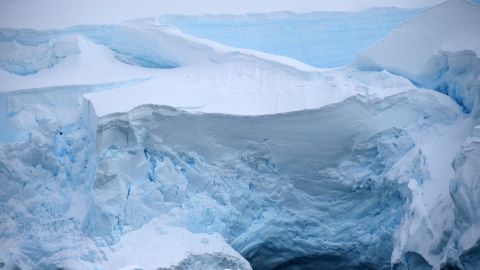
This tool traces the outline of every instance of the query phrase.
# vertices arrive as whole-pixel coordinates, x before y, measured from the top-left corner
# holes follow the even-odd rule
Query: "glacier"
[[[350,64],[358,54],[377,41],[382,39],[393,29],[403,22],[414,16],[420,10],[414,9],[384,8],[374,8],[355,13],[343,12],[314,12],[307,14],[300,14],[289,12],[281,12],[261,14],[195,16],[167,15],[156,18],[160,23],[173,25],[185,33],[215,41],[230,46],[251,49],[269,53],[291,57],[313,66],[320,67],[334,67]]]
[[[478,65],[480,49],[480,32],[476,25],[480,22],[479,7],[465,1],[446,1],[437,7],[426,11],[420,16],[414,18],[393,31],[390,35],[375,46],[368,49],[357,58],[355,65],[360,69],[368,70],[373,69],[385,69],[405,77],[419,85],[445,93],[455,99],[463,108],[467,112],[473,111],[478,101]],[[431,25],[435,23],[437,27],[428,29],[419,25]],[[462,14],[461,19],[456,14]]]
[[[0,256],[0,268],[11,269],[451,269],[477,269],[480,265],[480,185],[479,68],[478,49],[480,7],[461,0],[450,0],[428,9],[404,14],[412,17],[374,45],[374,35],[368,37],[371,46],[359,55],[351,65],[325,70],[323,56],[305,63],[298,54],[277,55],[278,51],[238,43],[248,39],[240,34],[230,45],[222,35],[205,26],[208,36],[165,24],[208,22],[225,16],[144,18],[112,25],[87,25],[47,30],[0,28]],[[310,19],[313,14],[273,14],[237,17],[237,21],[292,16],[300,21]],[[342,65],[358,53],[358,46],[336,59],[334,65]],[[374,29],[335,33],[344,39]],[[341,13],[352,20],[366,13]],[[280,38],[286,32],[278,28]]]

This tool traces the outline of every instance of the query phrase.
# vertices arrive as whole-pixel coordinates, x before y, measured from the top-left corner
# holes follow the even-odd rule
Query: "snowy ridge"
[[[248,61],[263,61],[278,64],[295,72],[314,72],[318,70],[293,59],[252,51],[227,47],[210,41],[200,39],[185,35],[168,26],[154,25],[149,20],[140,22],[111,27],[97,26],[67,29],[63,31],[49,31],[37,32],[32,30],[14,31],[7,29],[2,30],[4,36],[2,44],[6,48],[0,56],[1,79],[4,83],[2,91],[11,91],[19,89],[36,88],[48,86],[102,83],[158,75],[162,75],[166,69],[209,62],[228,62],[241,60]],[[70,53],[66,48],[72,48]]]
[[[227,47],[213,42],[185,35],[170,27],[154,24],[153,20],[141,20],[114,27],[91,27],[49,32],[21,31],[3,30],[6,44],[26,44],[44,47],[55,47],[68,41],[69,46],[77,48],[76,54],[59,59],[55,55],[49,60],[40,59],[49,63],[35,73],[25,76],[0,71],[4,91],[15,91],[19,89],[38,88],[57,85],[91,84],[94,92],[101,88],[92,85],[130,81],[124,88],[118,87],[109,91],[88,94],[87,98],[92,102],[96,112],[100,116],[116,112],[125,112],[145,103],[173,106],[192,111],[215,112],[246,115],[267,114],[306,109],[316,108],[342,100],[354,94],[375,95],[381,97],[416,88],[405,79],[385,73],[365,74],[347,69],[341,72],[323,70],[309,66],[289,58],[252,51]],[[5,56],[17,57],[21,64],[25,46],[21,45]],[[5,57],[0,59],[6,70],[15,71],[11,60]],[[118,100],[114,103],[110,102],[110,95],[115,95]],[[40,61],[29,67],[42,66]]]
[[[125,112],[145,103],[173,106],[193,111],[226,113],[246,115],[267,114],[306,109],[316,108],[342,100],[354,94],[360,94],[384,96],[416,88],[402,78],[385,73],[372,75],[378,76],[378,80],[370,78],[360,87],[356,71],[345,70],[345,75],[340,72],[323,70],[309,66],[289,58],[271,55],[243,49],[234,49],[208,41],[185,35],[170,28],[152,25],[146,27],[144,21],[134,23],[139,30],[135,34],[143,37],[129,38],[133,33],[129,28],[117,35],[124,40],[142,40],[142,46],[150,46],[141,52],[146,53],[153,48],[160,49],[148,58],[159,60],[155,63],[167,63],[166,65],[179,67],[165,72],[165,76],[157,76],[143,83],[124,89],[116,89],[105,92],[93,93],[86,96],[92,103],[99,116],[117,112]],[[117,46],[113,43],[114,50],[121,52],[128,52],[128,47]],[[117,104],[111,104],[108,98],[114,94],[118,99]],[[139,55],[135,58],[145,59],[145,55]],[[387,87],[385,91],[380,91],[380,87]]]

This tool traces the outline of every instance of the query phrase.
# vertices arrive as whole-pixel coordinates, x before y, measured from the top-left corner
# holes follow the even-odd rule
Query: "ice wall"
[[[0,266],[9,269],[124,269],[155,269],[160,267],[166,269],[194,269],[204,266],[213,269],[229,268],[251,270],[249,263],[228,245],[221,235],[197,234],[176,226],[168,226],[163,222],[149,219],[139,222],[135,232],[123,231],[121,241],[111,242],[108,237],[92,237],[87,228],[93,212],[99,202],[105,210],[114,203],[108,195],[100,196],[95,191],[102,186],[97,179],[93,183],[95,171],[101,171],[96,157],[97,117],[90,103],[82,97],[82,93],[90,91],[96,87],[56,87],[0,94],[3,103],[0,151],[0,180],[2,187],[0,194]],[[109,223],[102,219],[95,219],[98,236],[106,236],[99,228]],[[107,184],[108,193],[113,194],[119,190]],[[164,257],[151,250],[163,251]],[[108,230],[107,234],[113,234],[115,230]]]
[[[87,267],[83,258],[92,258],[90,251],[96,247],[79,229],[83,213],[86,209],[85,200],[88,184],[92,179],[95,166],[94,154],[96,117],[85,99],[74,89],[67,88],[45,89],[20,92],[13,94],[2,94],[4,113],[0,116],[2,120],[0,151],[0,181],[2,185],[0,210],[1,214],[0,236],[2,244],[0,255],[2,263],[7,269],[27,269],[36,268],[49,269],[63,265],[77,264],[79,268]]]
[[[467,121],[478,124],[479,114],[480,79],[479,74],[480,64],[479,57],[480,47],[479,36],[480,10],[478,6],[461,0],[451,0],[425,11],[393,31],[387,38],[367,50],[358,57],[355,66],[363,70],[372,70],[385,69],[408,78],[418,85],[430,88],[445,94],[454,100],[468,116]],[[448,155],[455,173],[441,182],[448,183],[450,196],[437,200],[442,210],[428,210],[429,196],[425,194],[426,189],[422,191],[413,183],[409,185],[412,190],[414,201],[412,212],[412,218],[404,223],[410,229],[400,229],[399,240],[397,247],[393,254],[393,260],[399,262],[395,265],[400,269],[407,268],[432,269],[455,267],[462,269],[471,269],[478,268],[478,241],[480,233],[475,227],[477,214],[469,207],[478,203],[474,193],[475,188],[474,179],[478,179],[478,174],[473,168],[478,160],[475,156],[475,145],[477,130],[468,130],[462,142],[463,147]],[[432,234],[431,240],[424,242],[414,241],[415,235],[427,235]],[[431,222],[440,216],[448,217],[436,225]],[[415,217],[415,215],[421,216],[427,212],[428,219]],[[444,149],[451,147],[454,143],[450,142]],[[431,175],[439,180],[442,175]],[[435,236],[440,231],[443,235]]]
[[[320,12],[301,14],[282,12],[267,14],[227,15],[191,16],[170,15],[157,18],[158,22],[172,25],[178,28],[183,32],[191,35],[209,39],[229,46],[250,49],[291,57],[313,66],[320,67],[335,67],[350,64],[358,54],[376,42],[382,39],[393,29],[416,14],[418,10],[390,8],[377,8],[356,13],[344,12]]]
[[[425,130],[440,122],[448,126],[462,115],[445,96],[428,92],[410,92],[380,100],[353,98],[316,110],[266,116],[247,117],[213,114],[190,114],[167,107],[142,106],[126,114],[110,115],[100,119],[97,136],[98,165],[92,192],[94,204],[89,213],[84,231],[94,237],[105,237],[114,242],[123,232],[137,228],[155,216],[160,216],[170,224],[187,228],[194,232],[216,232],[222,234],[255,268],[266,269],[322,266],[326,269],[340,265],[346,268],[362,268],[389,269],[396,230],[404,218],[404,212],[410,201],[409,180],[414,179],[421,186],[427,181],[428,169],[421,151],[409,134],[421,126]],[[402,119],[392,120],[402,114]]]

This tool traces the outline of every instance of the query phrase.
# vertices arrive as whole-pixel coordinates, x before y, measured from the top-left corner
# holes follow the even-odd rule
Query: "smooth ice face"
[[[158,22],[175,26],[185,33],[218,42],[229,46],[256,50],[273,54],[287,56],[317,67],[335,67],[350,64],[358,54],[376,42],[382,39],[393,29],[416,14],[418,10],[387,8],[378,8],[357,13],[339,12],[321,12],[302,14],[283,12],[267,14],[256,14],[235,16],[229,15],[194,16],[165,16],[157,18]]]

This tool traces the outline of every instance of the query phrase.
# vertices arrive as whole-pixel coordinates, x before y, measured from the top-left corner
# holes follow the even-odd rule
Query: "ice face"
[[[215,41],[229,46],[250,49],[291,57],[316,67],[335,67],[350,64],[358,54],[377,41],[382,39],[393,29],[416,14],[418,10],[387,8],[378,8],[352,14],[347,12],[319,12],[307,14],[283,13],[240,15],[242,16],[223,15],[209,16],[164,16],[157,19],[159,23],[173,25],[185,33]]]
[[[36,122],[22,121],[22,114],[8,114],[13,122],[30,131],[23,143],[7,144],[2,152],[2,182],[6,183],[3,199],[5,245],[18,247],[2,255],[10,265],[50,267],[92,267],[96,265],[109,269],[109,262],[124,266],[142,263],[122,254],[126,262],[104,254],[103,247],[121,245],[127,235],[143,229],[148,236],[153,230],[141,228],[157,216],[170,226],[185,228],[194,233],[219,233],[257,267],[268,268],[307,265],[390,268],[388,261],[394,245],[394,234],[404,216],[404,205],[409,202],[408,178],[415,178],[420,183],[424,182],[425,164],[413,138],[404,130],[437,129],[435,122],[450,125],[463,115],[447,98],[433,92],[414,91],[384,99],[354,97],[319,110],[267,116],[233,116],[214,114],[194,115],[166,107],[144,106],[126,114],[109,115],[97,121],[90,104],[70,91],[5,94],[12,111],[19,110],[36,114]],[[184,259],[180,265],[193,265],[219,257],[213,252]],[[51,114],[59,108],[52,100],[62,101],[69,113]],[[238,265],[233,255],[223,254],[220,260]],[[64,230],[70,237],[61,242],[57,233]],[[366,260],[363,256],[366,249],[370,254]],[[178,235],[169,235],[175,239],[183,239]],[[146,256],[146,263],[154,260]]]
[[[70,42],[67,40],[63,40],[53,43],[41,44],[37,46],[27,46],[12,42],[5,42],[1,43],[0,51],[1,51],[0,59],[1,59],[0,65],[3,70],[19,75],[27,75],[35,73],[42,69],[53,67],[61,59],[70,55],[79,54],[79,49],[75,46],[75,42]]]
[[[138,228],[141,224],[155,216],[161,216],[171,224],[187,228],[193,232],[219,232],[257,268],[330,266],[389,268],[395,230],[403,219],[404,207],[410,199],[407,184],[412,177],[422,185],[428,171],[422,154],[408,134],[398,128],[414,129],[417,124],[427,129],[437,120],[452,124],[462,113],[439,102],[430,102],[431,107],[417,110],[426,100],[434,101],[439,95],[422,92],[413,92],[379,101],[350,98],[341,103],[318,110],[260,117],[243,117],[211,114],[193,115],[166,107],[144,106],[125,114],[107,116],[99,121],[97,137],[98,165],[93,187],[94,204],[86,222],[85,232],[95,237],[103,236],[113,241],[124,232]],[[103,220],[101,229],[95,226],[95,220]],[[391,117],[404,115],[393,124]],[[430,119],[417,123],[415,119],[425,119]],[[312,123],[305,127],[304,122]]]
[[[249,264],[219,235],[193,233],[183,228],[168,226],[161,221],[143,220],[137,230],[130,234],[125,231],[121,240],[115,245],[106,245],[108,237],[91,238],[84,231],[83,226],[98,203],[103,203],[103,210],[113,205],[108,196],[98,197],[95,191],[102,186],[97,180],[93,183],[93,174],[96,170],[95,144],[96,122],[97,118],[89,103],[81,97],[81,93],[89,89],[74,87],[8,94],[2,94],[6,104],[5,121],[9,123],[10,130],[2,130],[2,134],[7,131],[9,140],[0,144],[0,180],[3,188],[0,193],[1,211],[0,235],[2,246],[0,253],[2,267],[9,269],[30,269],[34,268],[49,269],[67,268],[72,269],[119,269],[125,267],[129,269],[154,269],[158,268],[187,269],[192,264],[197,266],[203,264],[210,266],[212,261],[218,263],[218,268],[251,269]],[[159,250],[159,242],[169,255],[161,257],[151,250]],[[102,219],[96,219],[98,233],[102,233],[101,224],[110,224]],[[110,193],[114,194],[119,191],[109,184]],[[105,232],[112,235],[112,229]]]

